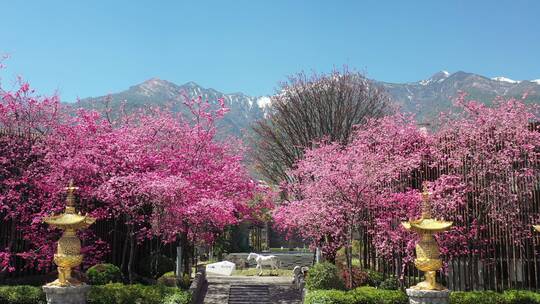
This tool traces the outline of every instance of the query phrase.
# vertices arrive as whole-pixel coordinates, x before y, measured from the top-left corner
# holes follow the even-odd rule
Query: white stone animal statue
[[[262,266],[270,266],[272,270],[275,269],[275,270],[279,269],[279,261],[277,257],[277,256],[272,255],[268,256],[264,256],[259,254],[254,253],[250,253],[247,258],[247,262],[253,259],[255,260],[257,264],[256,269],[260,269],[259,270],[258,276],[262,275],[263,270]]]

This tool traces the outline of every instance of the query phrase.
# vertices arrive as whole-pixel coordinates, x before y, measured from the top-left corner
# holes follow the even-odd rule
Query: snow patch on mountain
[[[519,83],[522,81],[517,81],[506,77],[501,76],[497,77],[494,77],[490,79],[497,81],[510,83],[515,84]]]
[[[536,79],[534,80],[529,81],[540,85],[540,79]]]
[[[450,75],[451,74],[447,71],[443,70],[435,74],[428,79],[419,81],[419,84],[425,86],[426,86],[433,83],[440,83],[447,79]]]
[[[257,99],[257,104],[259,107],[260,108],[264,108],[270,105],[271,103],[271,98],[267,96],[262,96]]]

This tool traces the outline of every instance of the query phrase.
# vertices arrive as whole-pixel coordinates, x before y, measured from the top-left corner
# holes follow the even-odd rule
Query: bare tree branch
[[[359,73],[351,72],[345,68],[343,70],[321,75],[315,74],[309,77],[303,72],[289,78],[287,82],[283,83],[277,94],[271,98],[271,105],[270,112],[266,118],[255,123],[253,127],[254,132],[252,157],[256,165],[256,170],[265,178],[274,183],[278,183],[284,180],[288,180],[287,170],[293,167],[296,161],[302,157],[305,149],[312,147],[317,140],[324,139],[334,142],[346,144],[354,126],[365,122],[368,118],[381,116],[392,111],[389,98],[384,91]]]

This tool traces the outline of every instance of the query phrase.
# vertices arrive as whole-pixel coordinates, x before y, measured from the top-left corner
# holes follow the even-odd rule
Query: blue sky
[[[24,76],[40,93],[49,94],[57,90],[64,101],[116,92],[155,76],[180,84],[190,81],[225,92],[243,92],[250,95],[264,95],[273,93],[278,84],[289,75],[302,70],[323,72],[345,65],[366,73],[368,77],[391,82],[405,82],[423,79],[440,70],[473,72],[491,77],[502,75],[516,80],[540,78],[540,1],[313,1],[112,1],[4,1],[0,1],[0,54],[8,54],[7,69],[0,73],[4,85],[9,85],[17,75]]]

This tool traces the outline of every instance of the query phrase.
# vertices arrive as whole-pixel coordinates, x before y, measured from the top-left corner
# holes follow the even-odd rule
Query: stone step
[[[231,304],[270,304],[269,291],[269,285],[242,284],[244,285],[231,285],[229,290],[229,294],[228,303]]]

